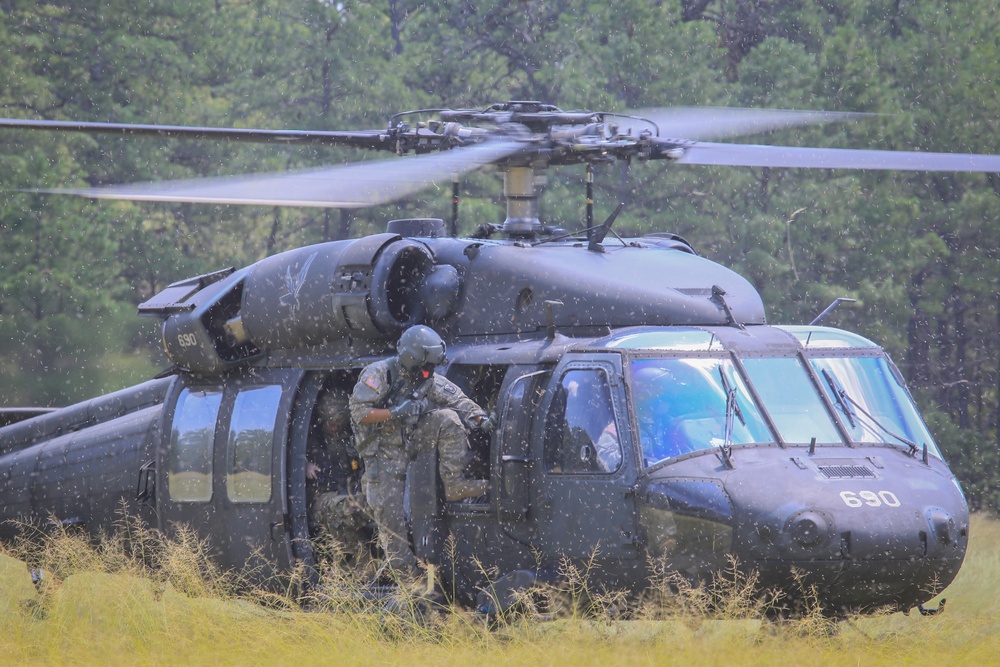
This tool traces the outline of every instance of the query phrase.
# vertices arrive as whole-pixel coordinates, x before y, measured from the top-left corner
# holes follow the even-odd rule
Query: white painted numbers
[[[885,506],[894,508],[900,506],[901,504],[898,498],[893,492],[884,490],[878,491],[862,490],[857,492],[851,491],[841,491],[840,496],[847,506],[851,508],[859,508],[864,506],[873,507]]]
[[[197,339],[194,333],[187,333],[185,334],[180,334],[177,336],[178,344],[182,347],[192,347],[197,345]]]

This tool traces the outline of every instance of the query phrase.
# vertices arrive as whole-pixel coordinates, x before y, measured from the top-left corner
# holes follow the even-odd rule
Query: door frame
[[[297,397],[306,371],[299,369],[269,369],[251,368],[219,378],[205,379],[185,375],[172,389],[165,406],[165,425],[157,454],[156,476],[158,525],[165,535],[176,535],[179,523],[192,528],[200,538],[209,540],[209,552],[221,567],[243,568],[248,565],[260,566],[254,578],[265,579],[277,571],[289,569],[293,563],[292,537],[293,533],[289,512],[288,494],[289,440],[300,430],[292,428],[298,420]],[[266,502],[232,501],[227,492],[228,436],[235,403],[240,392],[266,386],[280,386],[281,392],[278,401],[270,454],[270,496]],[[221,398],[213,433],[212,455],[211,498],[206,501],[175,501],[170,498],[169,475],[171,437],[178,401],[185,390],[221,391]],[[263,562],[256,562],[256,556],[263,556]]]
[[[599,559],[609,558],[617,560],[639,558],[638,533],[639,523],[634,489],[637,477],[634,448],[624,388],[622,355],[615,353],[589,353],[570,355],[564,358],[552,372],[533,430],[532,446],[534,465],[532,500],[537,524],[538,545],[547,556],[566,556],[576,559],[589,559],[596,554]],[[618,437],[622,450],[622,461],[615,472],[551,472],[546,469],[545,448],[549,416],[565,375],[576,370],[595,370],[603,372],[607,378]]]

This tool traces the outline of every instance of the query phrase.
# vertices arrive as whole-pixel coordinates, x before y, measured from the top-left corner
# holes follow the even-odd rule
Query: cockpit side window
[[[572,369],[563,375],[550,407],[546,425],[546,437],[544,450],[545,470],[551,473],[613,473],[621,466],[623,457],[608,379],[605,371],[593,369]]]

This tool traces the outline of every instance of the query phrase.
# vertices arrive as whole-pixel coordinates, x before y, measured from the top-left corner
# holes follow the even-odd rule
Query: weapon
[[[404,399],[391,409],[392,416],[401,422],[401,432],[405,449],[409,457],[413,458],[416,452],[409,438],[409,431],[416,427],[422,415],[428,411],[428,402],[425,397],[434,384],[433,374],[420,384]]]

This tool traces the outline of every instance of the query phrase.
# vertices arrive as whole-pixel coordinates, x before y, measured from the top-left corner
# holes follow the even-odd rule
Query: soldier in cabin
[[[419,453],[437,450],[439,471],[447,501],[451,502],[483,495],[488,492],[488,480],[466,479],[464,472],[469,456],[468,431],[474,429],[493,430],[493,421],[482,408],[469,398],[454,383],[433,371],[446,361],[445,343],[433,329],[419,324],[405,331],[399,339],[396,356],[369,365],[361,373],[350,400],[350,413],[356,436],[357,449],[364,462],[364,492],[378,527],[380,544],[391,567],[398,571],[413,574],[417,569],[416,559],[409,546],[404,515],[404,498],[407,464]]]
[[[347,391],[327,388],[320,396],[316,409],[321,435],[307,453],[306,472],[311,521],[318,533],[325,533],[335,541],[336,547],[348,561],[356,561],[367,549],[367,543],[370,537],[365,499],[361,492],[361,460],[355,448],[351,425]]]

